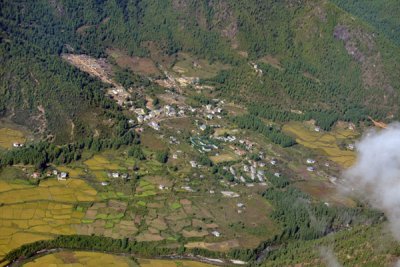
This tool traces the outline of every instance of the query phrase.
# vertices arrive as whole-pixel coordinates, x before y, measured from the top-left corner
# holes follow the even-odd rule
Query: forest
[[[396,88],[400,83],[396,65],[399,48],[394,36],[396,22],[393,16],[373,16],[371,12],[376,9],[382,13],[388,10],[394,3],[381,4],[370,0],[362,7],[359,1],[332,1],[350,12],[361,16],[386,34],[376,37],[375,48],[371,51],[365,51],[366,58],[377,49],[381,52],[382,70],[373,86],[365,84],[363,71],[365,67],[354,61],[348,54],[342,42],[333,37],[336,25],[346,23],[356,31],[371,29],[342,19],[340,11],[331,3],[286,4],[273,1],[234,1],[217,4],[207,1],[189,1],[181,5],[173,1],[80,1],[54,1],[49,4],[44,0],[31,2],[6,0],[1,3],[0,19],[2,50],[2,67],[9,64],[11,68],[3,69],[1,76],[16,76],[12,83],[0,86],[3,94],[0,110],[6,111],[5,103],[10,103],[9,99],[13,98],[16,105],[21,106],[22,98],[29,104],[23,109],[34,113],[39,104],[52,111],[61,121],[72,120],[80,129],[78,133],[90,132],[86,124],[76,118],[86,110],[69,110],[61,111],[68,102],[86,101],[77,107],[87,108],[91,105],[110,108],[112,104],[101,95],[101,84],[92,83],[56,57],[64,52],[83,53],[98,57],[107,57],[106,49],[110,47],[124,49],[129,55],[150,56],[154,49],[169,55],[184,51],[212,61],[219,60],[232,66],[229,71],[224,70],[218,77],[202,82],[215,84],[221,95],[246,104],[253,113],[277,121],[298,120],[314,118],[323,129],[329,130],[337,120],[351,121],[355,123],[364,122],[368,116],[382,120],[392,116],[397,117],[398,92],[383,100],[380,87]],[[316,6],[324,11],[321,23],[316,16],[300,31],[294,26],[311,13]],[[129,81],[126,73],[120,71],[115,77],[124,85],[148,85],[148,81],[138,77]],[[66,133],[48,117],[51,132],[59,131],[56,140],[66,140]],[[13,96],[11,88],[15,87],[36,89],[24,90],[24,98]],[[249,55],[247,59],[240,56],[231,47],[233,42]],[[254,70],[247,65],[249,60],[256,62],[263,75],[255,75]],[[263,59],[266,55],[277,59],[278,69]],[[72,95],[63,93],[66,87],[78,88],[72,101]],[[45,100],[34,91],[44,92],[51,97]],[[230,27],[235,28],[228,37],[222,34]],[[292,110],[301,110],[305,116],[293,115]],[[312,27],[321,31],[320,38],[312,32]],[[33,69],[28,71],[25,66],[28,60]],[[363,43],[363,37],[356,35],[357,41]],[[12,65],[7,62],[9,57],[13,58]],[[149,44],[156,44],[156,48],[150,48]],[[77,78],[65,80],[73,75]],[[384,106],[378,103],[386,100]],[[32,77],[23,80],[19,77]]]

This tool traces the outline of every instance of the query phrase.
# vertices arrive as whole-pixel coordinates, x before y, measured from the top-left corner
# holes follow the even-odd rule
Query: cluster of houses
[[[163,117],[176,117],[178,116],[183,117],[185,114],[185,110],[188,109],[184,106],[178,106],[177,110],[172,106],[168,105],[164,105],[166,106],[156,109],[150,110],[147,114],[146,111],[142,108],[138,108],[134,109],[134,111],[137,115],[138,124],[139,123],[141,123],[149,121],[153,119],[155,119]],[[190,107],[189,110],[193,110]]]
[[[203,111],[203,116],[207,119],[211,120],[215,117],[219,119],[223,118],[222,117],[221,115],[222,111],[221,105],[225,102],[224,101],[214,100],[215,102],[218,101],[217,106],[214,106],[210,104],[205,105],[202,109]]]
[[[213,150],[218,149],[218,145],[217,147],[211,140],[204,138],[199,137],[195,136],[197,137],[190,137],[190,139],[191,145],[201,153],[207,152],[211,152]]]
[[[52,176],[56,177],[58,181],[66,181],[69,177],[69,176],[68,172],[59,171],[55,169],[52,171],[47,171],[46,176],[47,177],[52,177]],[[42,175],[40,172],[34,172],[31,174],[31,178],[36,179],[38,179],[43,176]]]
[[[15,142],[13,144],[14,149],[15,148],[20,148],[24,146],[24,144],[23,143]]]
[[[260,169],[257,169],[257,167],[265,167],[265,164],[262,162],[257,163],[255,161],[251,163],[253,164],[247,165],[243,165],[243,171],[250,174],[250,178],[254,181],[258,178],[259,182],[264,182],[265,180],[265,174],[264,170]]]
[[[310,165],[314,164],[317,162],[313,159],[308,158],[306,161],[307,164]],[[307,166],[307,171],[311,172],[315,171],[315,167],[313,166]]]
[[[240,202],[238,203],[236,204],[238,205],[236,205],[238,209],[237,211],[239,214],[243,212],[246,208],[245,204]]]
[[[130,178],[129,174],[127,173],[112,172],[108,172],[107,174],[108,178],[120,179],[129,180]]]

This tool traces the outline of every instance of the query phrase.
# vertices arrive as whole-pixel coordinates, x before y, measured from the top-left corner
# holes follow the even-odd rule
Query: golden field
[[[284,125],[283,130],[286,134],[290,135],[296,138],[296,142],[308,148],[319,150],[323,152],[331,160],[339,164],[344,167],[349,167],[355,162],[356,156],[355,151],[344,150],[338,147],[338,142],[344,140],[356,137],[356,133],[354,131],[342,129],[335,129],[330,132],[317,132],[310,129],[300,122],[291,122]]]

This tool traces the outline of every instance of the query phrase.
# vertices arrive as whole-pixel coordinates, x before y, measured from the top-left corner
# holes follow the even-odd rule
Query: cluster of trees
[[[97,57],[106,57],[106,47],[117,47],[123,49],[132,55],[144,56],[149,54],[146,44],[153,42],[164,53],[171,55],[183,50],[214,60],[223,60],[231,63],[234,59],[234,54],[231,50],[229,43],[220,36],[220,32],[209,27],[204,28],[199,26],[191,15],[203,10],[202,14],[213,14],[212,5],[196,1],[192,1],[186,6],[188,10],[177,8],[169,1],[138,1],[134,0],[120,1],[109,0],[105,1],[94,1],[77,0],[49,3],[44,0],[29,2],[13,1],[7,0],[1,4],[2,9],[1,15],[4,19],[3,30],[23,38],[33,44],[46,49],[49,53],[58,54],[68,51],[90,54]],[[31,10],[28,15],[24,10]],[[36,27],[29,27],[33,22]],[[213,21],[210,17],[209,24]]]
[[[146,157],[140,145],[133,145],[135,146],[131,146],[128,151],[128,156],[140,160],[145,160],[146,158]]]
[[[239,128],[253,130],[262,134],[269,138],[273,143],[281,145],[283,147],[288,147],[292,146],[297,143],[292,137],[288,136],[283,133],[278,129],[274,128],[275,127],[265,125],[261,119],[253,115],[243,115],[239,116],[233,117],[233,122],[237,124]]]
[[[171,255],[202,255],[208,257],[216,257],[225,258],[227,254],[201,249],[186,249],[183,245],[178,247],[168,247],[167,241],[153,242],[142,242],[132,241],[127,238],[121,239],[115,239],[103,236],[71,235],[61,235],[51,240],[39,241],[21,246],[21,247],[13,250],[4,257],[4,260],[11,262],[16,260],[22,257],[27,258],[34,256],[37,251],[53,249],[63,249],[82,250],[134,254],[135,256],[146,257],[151,257]]]
[[[156,160],[161,163],[167,163],[169,157],[169,153],[168,150],[162,150],[164,151],[160,151],[156,152],[155,157]]]
[[[0,94],[0,109],[6,114],[12,114],[15,121],[34,130],[46,130],[45,134],[52,134],[58,144],[72,141],[71,128],[74,123],[73,139],[79,140],[93,135],[94,131],[88,122],[87,114],[95,112],[99,119],[113,118],[116,124],[125,119],[120,113],[120,108],[115,102],[105,95],[105,86],[99,81],[69,65],[57,56],[48,55],[42,50],[24,42],[4,41],[0,43],[0,59],[1,63],[0,72]],[[110,130],[105,130],[102,134],[106,137],[115,134]],[[44,119],[38,119],[41,115]]]
[[[133,131],[127,131],[126,133],[119,137],[98,139],[91,137],[78,142],[59,146],[49,142],[43,141],[36,143],[27,145],[21,148],[7,151],[2,154],[0,160],[0,167],[21,163],[35,165],[37,169],[42,170],[46,168],[49,163],[62,164],[66,164],[81,158],[82,153],[85,149],[97,152],[106,149],[117,149],[124,145],[137,144],[133,147],[137,147],[140,141],[139,136]]]
[[[384,34],[398,45],[400,45],[400,37],[397,33],[400,29],[400,19],[398,15],[400,11],[400,8],[396,0],[379,0],[357,1],[335,0],[331,1],[335,3],[340,7],[353,14],[359,17],[364,19]]]
[[[151,85],[151,83],[149,79],[140,75],[136,74],[131,71],[127,69],[121,69],[123,70],[116,71],[115,74],[115,80],[120,83],[123,87],[128,88],[136,86],[136,87],[141,86],[142,86],[146,87]]]
[[[310,196],[302,192],[288,183],[283,184],[274,182],[277,186],[267,189],[263,196],[273,203],[275,209],[270,216],[283,226],[283,230],[281,234],[274,239],[280,242],[290,240],[309,240],[316,239],[341,229],[349,225],[353,225],[378,222],[383,216],[381,213],[361,207],[351,208],[334,206],[330,207],[321,202],[314,203]]]

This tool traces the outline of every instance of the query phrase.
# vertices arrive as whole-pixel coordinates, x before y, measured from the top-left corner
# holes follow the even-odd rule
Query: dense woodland
[[[400,85],[398,63],[399,48],[396,36],[396,16],[391,15],[397,8],[393,1],[380,2],[369,0],[365,6],[359,1],[332,1],[347,10],[362,17],[384,33],[376,36],[372,50],[365,50],[365,37],[356,32],[374,32],[361,22],[350,22],[334,4],[316,1],[315,3],[263,1],[142,1],[124,0],[84,1],[80,0],[68,1],[13,1],[5,0],[0,3],[0,20],[2,51],[2,66],[10,66],[1,70],[1,77],[16,77],[12,79],[2,79],[0,110],[10,112],[9,104],[12,97],[13,106],[23,107],[22,111],[37,114],[37,106],[41,105],[55,115],[48,117],[50,132],[59,140],[67,140],[67,127],[57,126],[57,121],[71,121],[80,128],[79,133],[91,132],[87,122],[77,119],[95,106],[112,106],[103,98],[100,85],[61,61],[58,57],[62,52],[84,53],[97,57],[107,57],[106,48],[111,47],[123,49],[132,55],[150,56],[156,51],[169,55],[184,51],[212,61],[218,60],[230,64],[232,68],[207,82],[216,85],[221,95],[249,105],[254,114],[278,121],[315,119],[323,129],[329,129],[338,119],[358,123],[366,120],[367,116],[382,120],[390,116],[398,117],[398,92],[387,88],[396,88]],[[359,49],[366,58],[374,56],[378,50],[381,56],[380,62],[370,63],[383,65],[374,77],[376,81],[371,85],[365,84],[366,66],[355,60],[348,54],[342,41],[334,38],[334,31],[339,24],[354,29],[353,42],[361,43]],[[124,85],[148,85],[148,81],[141,79],[127,79],[126,73],[120,72],[115,77]],[[263,75],[257,75],[249,64],[249,60],[257,63]],[[278,67],[263,60],[266,55],[277,59]],[[24,121],[24,117],[16,109],[15,120]],[[67,110],[66,104],[83,102]],[[247,59],[238,54],[239,50],[248,53]],[[16,96],[12,88],[17,88],[23,93]],[[292,110],[301,110],[305,116],[299,116]],[[387,9],[392,12],[385,16],[381,16]],[[43,95],[52,97],[44,99]],[[238,46],[235,52],[233,45]],[[383,97],[389,91],[389,96]]]

